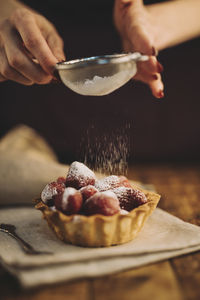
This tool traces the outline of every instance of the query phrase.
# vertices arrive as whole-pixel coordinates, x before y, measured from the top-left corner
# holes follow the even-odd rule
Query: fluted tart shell
[[[144,204],[134,209],[127,214],[123,214],[119,213],[112,216],[105,216],[99,214],[88,216],[78,214],[69,216],[64,214],[60,211],[49,207],[41,201],[37,202],[36,209],[41,211],[49,226],[55,233],[57,237],[65,242],[80,246],[89,247],[109,247],[107,246],[122,244],[130,241],[134,239],[140,231],[146,220],[152,213],[156,207],[160,199],[160,195],[156,194],[156,193],[140,189],[147,196],[147,203]]]

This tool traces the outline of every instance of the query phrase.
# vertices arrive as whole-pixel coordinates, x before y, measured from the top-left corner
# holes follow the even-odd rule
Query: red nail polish
[[[158,52],[155,47],[152,47],[152,54],[153,56],[157,56],[158,54]]]
[[[162,63],[161,65],[158,61],[157,64],[157,69],[159,73],[163,72],[164,68],[163,69]]]
[[[163,98],[164,96],[164,92],[161,90],[160,90],[157,96],[157,98]]]
[[[157,74],[153,74],[152,76],[154,80],[158,80],[158,75]]]

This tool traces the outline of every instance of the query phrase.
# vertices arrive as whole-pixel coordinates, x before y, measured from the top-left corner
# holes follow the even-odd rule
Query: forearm
[[[175,0],[157,4],[147,5],[146,7],[156,27],[155,45],[158,50],[173,46],[196,37],[200,36],[200,0]]]

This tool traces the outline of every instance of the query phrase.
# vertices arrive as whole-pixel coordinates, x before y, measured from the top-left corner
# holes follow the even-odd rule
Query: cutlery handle
[[[26,254],[39,254],[38,251],[35,250],[31,245],[26,242],[20,237],[18,236],[16,232],[8,232],[8,234],[18,241],[19,244]]]
[[[30,255],[45,254],[53,254],[52,252],[46,251],[39,251],[35,250],[32,246],[21,238],[16,232],[16,227],[14,225],[10,224],[6,224],[2,223],[1,225],[0,223],[0,231],[5,233],[12,237],[13,238],[18,242],[22,249],[25,253]]]

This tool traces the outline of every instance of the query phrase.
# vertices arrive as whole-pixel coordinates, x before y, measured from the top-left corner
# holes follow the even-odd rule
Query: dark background
[[[164,66],[165,98],[160,100],[153,98],[147,86],[141,83],[132,81],[112,94],[102,97],[87,97],[76,94],[61,84],[54,84],[43,86],[35,85],[31,87],[23,86],[13,82],[5,82],[0,84],[0,136],[4,135],[10,128],[20,123],[26,124],[34,128],[43,135],[54,149],[62,162],[69,162],[83,159],[80,154],[87,150],[83,142],[89,127],[90,143],[95,139],[101,140],[101,136],[105,134],[112,135],[120,129],[124,130],[129,123],[131,128],[127,130],[131,145],[129,161],[196,161],[200,159],[200,73],[199,69],[200,63],[200,40],[196,39],[173,48],[162,51],[159,55],[159,59]],[[25,1],[30,5],[41,12],[54,23],[64,40],[67,59],[96,55],[117,53],[121,51],[120,41],[112,23],[112,1],[91,1],[78,1],[68,4],[69,1]],[[149,3],[154,1],[145,1]]]

